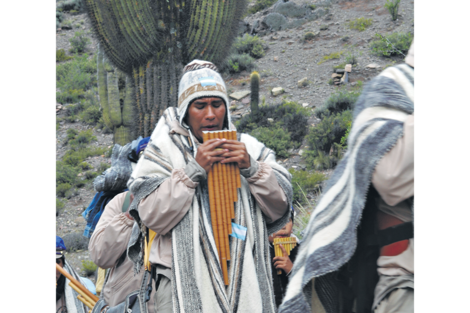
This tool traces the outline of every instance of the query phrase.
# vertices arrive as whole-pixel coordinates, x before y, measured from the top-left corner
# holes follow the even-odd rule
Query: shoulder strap
[[[127,211],[130,204],[130,197],[131,193],[132,192],[128,191],[125,198],[122,208],[122,212],[125,213]]]

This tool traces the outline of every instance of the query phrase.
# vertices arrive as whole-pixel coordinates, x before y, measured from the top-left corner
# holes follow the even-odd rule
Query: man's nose
[[[215,113],[214,108],[210,105],[209,104],[206,116],[206,119],[214,119],[215,117]]]

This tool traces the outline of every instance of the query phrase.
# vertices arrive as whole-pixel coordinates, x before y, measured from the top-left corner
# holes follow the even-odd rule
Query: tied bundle
[[[235,163],[229,163],[225,164],[215,163],[210,170],[208,174],[209,201],[211,217],[212,227],[223,274],[225,285],[228,285],[228,276],[227,263],[230,259],[229,236],[232,232],[231,220],[235,218],[234,203],[238,201],[238,197],[237,188],[241,188],[240,172]],[[219,131],[209,132],[205,131],[203,134],[203,141],[219,138],[220,139],[237,140],[236,131]]]
[[[279,245],[282,244],[286,251],[289,256],[291,251],[296,246],[297,242],[296,243],[296,238],[292,237],[286,237],[284,238],[274,238],[274,246],[275,256],[283,256],[283,253]],[[282,272],[282,270],[278,270],[277,273],[279,276]]]

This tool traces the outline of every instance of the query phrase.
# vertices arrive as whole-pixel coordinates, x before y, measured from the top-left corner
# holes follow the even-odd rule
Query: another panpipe
[[[238,197],[237,188],[241,188],[240,172],[236,163],[230,163],[222,164],[218,162],[213,164],[208,174],[208,179],[209,199],[212,227],[224,279],[225,285],[228,285],[228,276],[227,263],[230,259],[229,235],[232,233],[231,220],[235,218],[234,203],[238,201]],[[236,131],[215,131],[213,132],[203,131],[203,141],[217,138],[222,139],[237,140]]]
[[[96,302],[100,299],[94,295],[85,287],[60,266],[57,263],[55,268],[70,281],[69,285],[78,293],[77,298],[83,303],[91,309],[96,305]]]
[[[274,238],[274,246],[275,256],[283,256],[283,253],[279,245],[281,243],[289,256],[291,251],[297,244],[295,237],[284,237],[282,238]],[[277,275],[281,275],[283,271],[279,269],[277,272]]]

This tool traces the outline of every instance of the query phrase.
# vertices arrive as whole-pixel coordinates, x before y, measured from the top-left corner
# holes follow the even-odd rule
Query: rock
[[[233,106],[238,104],[239,103],[235,100],[233,100],[230,102],[230,106]]]
[[[341,74],[333,73],[331,77],[334,79],[335,78],[340,78],[344,75]]]
[[[352,71],[352,65],[351,64],[347,64],[345,67],[345,71],[349,73]]]
[[[310,104],[306,103],[303,103],[302,106],[304,107],[306,107]]]
[[[243,98],[241,102],[244,104],[249,104],[250,102],[250,97],[246,97],[244,98]]]
[[[273,59],[276,63],[278,61],[278,57],[276,56],[275,55]]]
[[[356,82],[352,82],[351,85],[351,86],[355,86],[357,83]]]
[[[308,79],[309,78],[305,77],[303,78],[300,80],[299,80],[297,84],[299,88],[302,87],[307,86],[308,84]]]
[[[267,118],[267,120],[269,123],[273,123],[274,121],[274,119],[272,118]]]
[[[328,21],[332,19],[333,18],[333,14],[331,13],[330,13],[326,15],[324,19],[326,21]]]
[[[236,115],[231,115],[232,122],[233,121],[238,120],[242,118],[241,114],[234,114]]]
[[[297,166],[293,165],[291,167],[295,169],[297,169]]]
[[[300,149],[298,153],[300,155],[302,155],[304,152],[304,150]]]
[[[368,64],[366,67],[366,68],[370,68],[373,69],[381,67],[381,66],[375,63],[370,63],[372,64]]]
[[[342,74],[346,71],[343,69],[337,69],[336,68],[335,73]]]
[[[320,28],[321,31],[326,30],[328,29],[328,25],[321,25]]]
[[[351,38],[349,36],[345,36],[341,38],[341,41],[345,42],[349,40]]]
[[[230,94],[229,97],[236,100],[240,100],[244,98],[252,92],[249,90],[243,90],[241,91],[240,91]]]
[[[276,12],[268,14],[266,17],[264,17],[261,23],[263,27],[268,29],[272,31],[277,31],[286,28],[288,23],[287,18],[283,15]]]
[[[273,12],[276,12],[281,14],[285,16],[286,17],[297,17],[295,18],[303,17],[309,13],[310,13],[311,9],[305,6],[300,6],[294,3],[295,2],[278,2],[274,5],[273,10]]]
[[[284,93],[284,89],[281,87],[276,87],[272,89],[271,92],[273,96],[277,96],[283,93]]]

